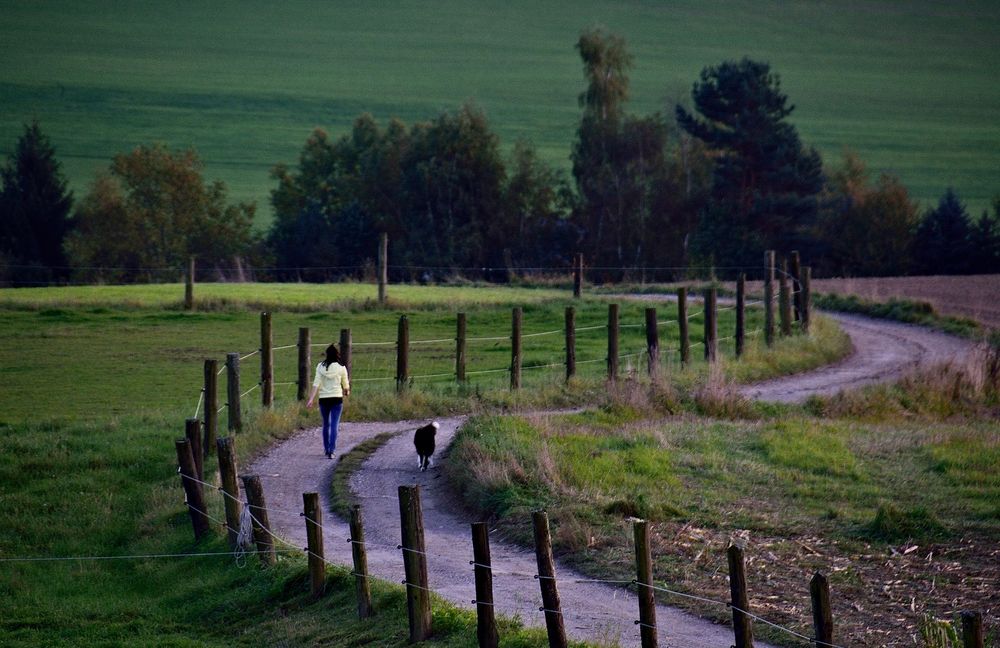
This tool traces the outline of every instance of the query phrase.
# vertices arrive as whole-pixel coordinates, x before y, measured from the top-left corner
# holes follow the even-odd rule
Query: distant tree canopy
[[[50,141],[41,131],[37,121],[26,126],[6,164],[0,170],[2,185],[0,192],[0,275],[7,274],[6,279],[16,285],[22,283],[46,282],[68,276],[67,262],[63,252],[63,242],[72,225],[70,214],[72,199]]]
[[[255,241],[251,230],[255,208],[249,204],[230,205],[226,203],[226,188],[220,181],[206,184],[202,178],[200,161],[193,151],[173,152],[163,145],[138,147],[130,153],[116,155],[107,172],[99,175],[78,207],[76,214],[77,228],[67,240],[66,251],[83,276],[108,280],[162,279],[161,270],[167,270],[176,279],[176,269],[184,267],[189,256],[197,256],[200,267],[231,266],[236,258],[251,251]]]

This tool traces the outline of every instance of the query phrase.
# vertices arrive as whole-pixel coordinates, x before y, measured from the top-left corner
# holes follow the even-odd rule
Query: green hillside
[[[36,117],[53,140],[78,196],[112,154],[152,140],[199,149],[209,177],[225,180],[235,197],[259,201],[262,223],[270,219],[268,169],[278,161],[293,162],[310,129],[318,125],[340,134],[362,110],[384,119],[396,115],[412,123],[471,99],[484,108],[508,149],[518,137],[531,139],[549,161],[565,166],[579,111],[576,98],[583,86],[581,66],[573,46],[581,29],[599,23],[624,36],[635,59],[632,111],[649,113],[686,96],[703,66],[746,55],[770,61],[797,109],[792,118],[806,142],[816,145],[830,162],[847,146],[857,149],[873,169],[897,172],[919,200],[928,205],[953,185],[977,215],[1000,186],[1000,84],[995,83],[1000,56],[995,37],[1000,5],[983,0],[953,6],[930,2],[678,2],[466,3],[451,0],[383,5],[305,1],[123,4],[99,0],[95,2],[0,3],[0,153],[8,154],[25,121]]]

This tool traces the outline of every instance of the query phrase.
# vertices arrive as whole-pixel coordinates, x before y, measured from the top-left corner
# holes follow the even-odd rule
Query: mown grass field
[[[235,198],[258,201],[260,224],[270,222],[268,170],[277,162],[293,162],[310,130],[319,125],[338,135],[363,111],[383,120],[396,115],[408,122],[426,120],[469,99],[483,107],[508,151],[518,137],[532,141],[546,159],[565,169],[579,116],[577,97],[583,86],[581,65],[573,46],[582,29],[599,23],[624,36],[635,58],[631,109],[636,112],[669,111],[674,101],[687,98],[702,68],[745,55],[770,61],[797,110],[791,117],[806,143],[816,145],[830,163],[847,147],[857,150],[874,171],[895,171],[924,205],[933,204],[948,186],[955,187],[976,216],[1000,188],[1000,89],[994,74],[1000,63],[994,32],[1000,13],[997,3],[981,0],[946,6],[927,0],[903,3],[869,0],[788,4],[771,1],[645,3],[593,1],[570,5],[515,2],[470,5],[452,0],[368,6],[295,0],[277,5],[260,2],[125,6],[104,0],[84,5],[63,0],[44,3],[3,3],[0,25],[0,153],[9,153],[24,121],[37,118],[54,143],[78,196],[113,154],[153,141],[198,149],[206,163],[206,176],[227,182]]]

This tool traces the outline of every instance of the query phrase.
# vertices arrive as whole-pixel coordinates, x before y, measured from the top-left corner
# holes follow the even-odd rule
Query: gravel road
[[[364,511],[369,570],[376,576],[397,583],[403,579],[397,492],[398,485],[420,484],[431,589],[456,604],[471,609],[474,590],[469,518],[441,477],[440,464],[447,460],[447,448],[465,417],[439,419],[436,462],[425,474],[418,471],[410,432],[423,421],[342,424],[338,441],[338,457],[362,441],[382,432],[400,432],[367,460],[350,481],[351,490],[360,495]],[[832,315],[850,336],[856,352],[838,363],[802,374],[748,386],[742,392],[750,398],[783,402],[800,401],[813,394],[828,394],[869,383],[893,379],[918,366],[963,359],[973,346],[968,342],[919,327],[851,315]],[[327,512],[329,483],[336,463],[323,456],[320,430],[310,428],[274,447],[246,471],[261,475],[274,531],[296,548],[305,547],[305,528],[301,516],[303,492],[319,492]],[[635,596],[619,585],[589,582],[585,577],[557,564],[558,586],[570,638],[617,643],[626,646],[639,645]],[[494,573],[494,599],[499,613],[519,616],[526,624],[544,626],[533,553],[492,539],[491,550]],[[661,645],[691,648],[725,648],[733,644],[731,630],[670,607],[657,606]],[[323,521],[326,559],[339,564],[351,565],[348,524],[328,512]],[[631,580],[632,572],[626,569],[621,580]]]

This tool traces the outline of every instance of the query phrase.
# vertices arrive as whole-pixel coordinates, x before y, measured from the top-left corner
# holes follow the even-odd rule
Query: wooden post
[[[705,359],[710,363],[716,362],[717,358],[718,337],[717,332],[717,289],[713,287],[706,290],[704,298],[704,336],[703,341],[705,349]]]
[[[774,342],[775,330],[774,295],[775,253],[772,249],[765,253],[764,305],[765,311],[765,341],[768,347],[772,346]]]
[[[466,351],[467,319],[465,313],[461,312],[457,314],[456,331],[456,380],[459,382],[465,382],[466,378]]]
[[[350,540],[352,544],[352,554],[354,570],[358,614],[361,619],[368,618],[373,613],[367,563],[367,558],[361,508],[360,505],[354,504],[350,512]]]
[[[788,266],[786,259],[782,265],[782,270],[779,282],[779,318],[781,335],[786,337],[791,335],[792,316],[791,303],[791,295],[787,270]]]
[[[510,372],[510,386],[512,390],[519,389],[521,385],[521,373],[522,359],[521,338],[523,313],[521,307],[515,307],[512,311],[512,331],[511,338],[512,352]]]
[[[471,525],[474,558],[473,558],[475,582],[477,613],[477,635],[479,648],[496,648],[499,644],[499,638],[495,619],[490,551],[487,523],[479,522]]]
[[[580,298],[582,293],[583,267],[583,253],[578,253],[574,256],[573,271],[574,282],[573,287],[573,294],[574,298]]]
[[[810,582],[810,589],[815,639],[818,647],[827,644],[833,644],[833,628],[829,584],[827,577],[816,571]]]
[[[298,371],[297,384],[297,400],[302,401],[307,400],[310,386],[311,342],[311,335],[309,327],[300,327],[298,337],[298,356],[297,367]]]
[[[744,613],[749,611],[747,587],[743,549],[736,545],[730,545],[727,551],[731,594],[731,605],[733,609],[733,617],[735,640],[735,648],[753,648],[751,619]]]
[[[801,264],[799,251],[793,250],[790,255],[790,265],[791,285],[794,321],[798,322],[801,321]]]
[[[984,648],[984,638],[981,613],[977,611],[963,611],[961,614],[963,633],[963,648]]]
[[[218,408],[218,361],[213,359],[205,359],[204,364],[204,417],[203,421],[204,429],[203,450],[206,457],[210,455],[215,450],[217,434]]]
[[[262,485],[258,475],[247,475],[242,477],[247,498],[247,507],[252,519],[253,536],[261,563],[266,566],[276,564],[276,559],[269,521],[266,502]]]
[[[431,634],[431,610],[426,561],[423,524],[419,486],[408,486],[400,485],[398,489],[403,553],[409,624],[409,642],[414,643],[427,639]]]
[[[408,379],[408,351],[409,339],[408,318],[404,315],[399,318],[397,337],[397,360],[396,383],[397,392],[402,392],[406,387]]]
[[[352,333],[350,328],[342,328],[340,332],[339,352],[340,362],[347,370],[349,378],[351,376],[352,362]]]
[[[188,260],[188,265],[185,281],[184,310],[193,310],[194,306],[194,285],[195,263],[195,256],[190,256]]]
[[[541,610],[545,615],[547,632],[550,648],[563,648],[567,647],[567,642],[556,581],[547,513],[543,511],[532,512],[533,530],[539,581],[543,603]]]
[[[802,267],[800,300],[801,304],[801,316],[800,324],[802,332],[808,334],[811,321],[812,310],[811,293],[811,266]]]
[[[182,485],[185,491],[186,501],[196,541],[200,538],[209,531],[209,522],[204,501],[202,486],[197,480],[195,464],[190,442],[186,438],[175,440],[175,446],[181,477]]]
[[[659,371],[659,350],[657,312],[655,308],[648,306],[645,310],[645,321],[647,348],[648,375],[655,382],[657,379]]]
[[[678,300],[679,347],[681,361],[683,366],[690,363],[690,347],[689,330],[687,312],[687,291],[686,287],[679,287],[677,296]]]
[[[735,356],[741,357],[745,349],[745,314],[746,292],[746,277],[745,273],[740,273],[737,280],[736,297],[736,320],[735,343]]]
[[[304,514],[307,534],[308,568],[310,576],[311,594],[314,598],[318,598],[323,594],[325,586],[325,567],[322,528],[322,511],[320,507],[318,492],[303,493]]]
[[[378,254],[378,303],[383,306],[386,304],[387,294],[388,239],[386,232],[381,233]]]
[[[195,464],[196,475],[198,479],[204,481],[204,472],[203,468],[204,462],[204,454],[202,446],[201,427],[199,418],[190,418],[185,420],[185,436],[189,442]]]
[[[638,520],[633,523],[637,576],[636,575],[638,601],[641,644],[643,648],[655,648],[658,643],[656,622],[655,601],[653,587],[652,564],[648,522],[644,520]]]
[[[238,546],[238,539],[242,509],[242,504],[237,479],[237,464],[235,448],[231,436],[217,439],[219,471],[225,511],[229,542],[232,549],[236,550]]]
[[[619,304],[609,304],[608,309],[608,326],[607,355],[607,372],[609,381],[613,382],[617,381],[619,361]]]
[[[261,341],[260,352],[261,358],[260,362],[261,374],[261,393],[262,405],[265,409],[273,406],[274,381],[273,360],[274,362],[273,349],[272,318],[271,313],[262,312],[260,317],[261,321]]]
[[[238,353],[228,353],[226,362],[227,374],[227,398],[228,430],[232,432],[240,432],[242,429],[240,379],[240,357]]]
[[[576,372],[575,351],[575,309],[572,307],[566,307],[565,312],[565,345],[566,367],[566,381],[568,382],[572,379]]]

